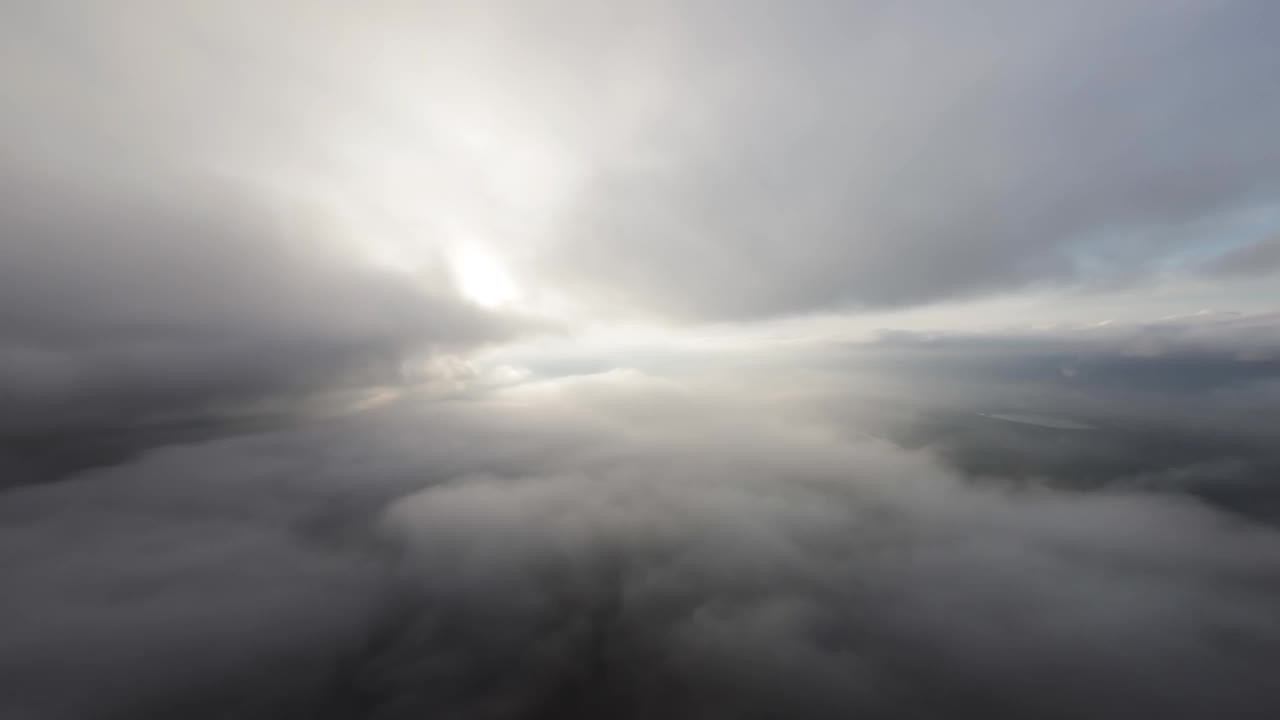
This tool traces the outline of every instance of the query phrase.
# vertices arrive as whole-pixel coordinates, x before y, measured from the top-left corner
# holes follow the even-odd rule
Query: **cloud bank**
[[[848,717],[1132,717],[1268,717],[1278,701],[1268,668],[1280,655],[1280,624],[1273,610],[1280,588],[1280,534],[1163,488],[1087,492],[973,484],[930,458],[814,420],[804,407],[624,372],[517,388],[488,400],[402,404],[317,426],[155,451],[136,462],[6,494],[2,529],[9,586],[0,618],[8,638],[0,662],[9,713],[21,717],[453,717]]]

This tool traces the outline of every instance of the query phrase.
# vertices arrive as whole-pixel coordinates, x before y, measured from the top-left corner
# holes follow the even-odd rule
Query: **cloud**
[[[1279,702],[1267,671],[1280,652],[1280,626],[1274,617],[1280,538],[1275,531],[1160,490],[1089,492],[971,485],[925,455],[848,434],[794,406],[692,383],[615,373],[502,391],[490,399],[401,404],[304,428],[155,451],[134,463],[7,493],[1,525],[10,585],[0,617],[8,640],[0,656],[9,713],[41,718],[174,714],[196,717],[543,717],[762,715],[921,717],[931,716],[1202,717],[1208,712],[1266,718]]]
[[[189,16],[162,3],[142,3],[124,10],[86,3],[57,8],[22,3],[6,5],[0,33],[10,51],[0,73],[0,91],[15,111],[0,119],[0,220],[5,240],[0,245],[0,461],[7,479],[47,478],[83,464],[77,457],[122,456],[153,441],[144,435],[200,423],[230,425],[258,414],[288,415],[318,396],[429,380],[445,358],[513,337],[532,325],[501,312],[483,312],[462,299],[436,240],[439,228],[425,220],[397,233],[425,236],[411,266],[390,268],[376,264],[388,226],[407,222],[401,216],[369,221],[368,198],[335,180],[334,146],[345,136],[334,96],[350,99],[354,82],[341,63],[300,58],[254,29],[276,32],[291,10],[288,3],[245,17],[233,5],[193,7]],[[336,17],[323,14],[305,26],[318,34]]]
[[[361,390],[434,381],[444,366],[434,360],[514,336],[523,329],[521,320],[480,311],[459,299],[446,278],[381,271],[357,260],[319,229],[303,227],[234,190],[179,182],[165,190],[84,188],[72,183],[9,178],[0,216],[9,238],[0,249],[0,390],[6,398],[0,419],[5,484],[53,478],[83,465],[122,457],[166,437],[230,431],[273,415],[280,421],[321,399],[331,405],[358,400]]]
[[[1273,203],[1277,180],[1275,7],[1268,3],[946,4],[497,2],[493,3],[277,3],[7,3],[1,10],[0,265],[0,715],[39,720],[134,717],[348,719],[666,717],[1274,718],[1280,699],[1270,670],[1280,661],[1279,329],[1275,315],[1202,314],[1149,323],[985,332],[891,333],[869,344],[791,338],[786,327],[734,323],[819,311],[916,305],[1043,284],[1107,282],[1190,256],[1197,228]],[[685,335],[661,332],[481,356],[533,326],[515,311],[484,312],[462,298],[451,267],[462,250],[494,262],[533,307],[546,298],[609,321],[637,315],[729,323]],[[1210,261],[1203,278],[1266,264],[1256,247]]]
[[[1277,21],[1272,3],[1127,2],[1047,8],[995,1],[975,5],[796,2],[781,10],[759,3],[702,3],[695,7],[621,2],[608,14],[589,3],[567,0],[464,8],[395,3],[358,11],[336,3],[202,4],[180,13],[165,3],[140,4],[126,13],[90,2],[69,10],[17,4],[8,9],[7,38],[14,49],[2,79],[17,109],[0,124],[6,147],[42,166],[82,172],[85,159],[111,167],[202,169],[323,204],[359,237],[415,258],[452,243],[475,243],[495,251],[528,296],[566,299],[586,312],[734,321],[842,308],[901,307],[1055,284],[1084,285],[1139,278],[1207,240],[1196,229],[1275,202],[1277,183],[1271,128],[1280,123],[1280,104],[1271,88],[1280,58],[1266,30]]]
[[[196,186],[163,193],[92,191],[51,183],[35,185],[10,180],[0,214],[11,235],[1,252],[0,301],[5,305],[4,382],[13,397],[5,414],[11,423],[38,424],[43,411],[55,412],[53,421],[66,422],[69,414],[126,416],[150,410],[163,412],[347,382],[384,383],[398,375],[400,364],[414,349],[463,348],[504,337],[515,324],[471,309],[448,292],[417,285],[417,279],[359,265],[314,230],[293,227],[250,201]]]
[[[920,375],[946,367],[951,380],[1064,389],[1115,406],[1120,396],[1143,396],[1164,401],[1193,414],[1206,411],[1205,402],[1215,395],[1244,394],[1246,389],[1264,390],[1280,376],[1280,317],[1273,313],[1248,314],[1205,312],[1144,323],[1103,323],[1092,326],[1064,326],[1035,330],[1017,329],[983,332],[886,332],[876,344],[848,346],[849,357],[863,356],[871,363],[889,367],[896,364]],[[1197,403],[1183,402],[1194,397]]]
[[[1180,229],[1236,210],[1274,202],[1277,178],[1267,139],[1280,107],[1269,81],[1280,59],[1263,28],[1275,24],[1274,8],[1261,3],[1116,3],[1045,7],[996,2],[976,6],[797,3],[785,9],[713,5],[680,17],[688,33],[662,56],[666,94],[648,121],[595,163],[591,182],[565,217],[563,242],[546,263],[558,278],[618,304],[693,319],[740,319],[843,307],[905,306],[1019,289],[1041,283],[1086,284],[1130,276],[1203,239]]]
[[[1210,274],[1229,276],[1267,275],[1280,267],[1280,238],[1269,238],[1252,244],[1231,250],[1212,259],[1204,264],[1203,270]]]
[[[1273,522],[1277,520],[1275,473],[1280,466],[1276,449],[1280,387],[1275,314],[1202,313],[1150,322],[961,333],[889,333],[873,343],[814,350],[806,364],[830,368],[831,378],[806,391],[825,417],[905,446],[930,450],[967,475],[982,481],[1048,484],[1076,489],[1158,487],[1163,492],[1190,494],[1224,508]]]

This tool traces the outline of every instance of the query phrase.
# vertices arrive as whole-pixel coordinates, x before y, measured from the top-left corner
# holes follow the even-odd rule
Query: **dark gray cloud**
[[[416,278],[359,266],[316,231],[269,212],[234,194],[197,187],[147,192],[94,191],[49,181],[40,183],[9,180],[0,217],[9,237],[0,252],[0,290],[4,361],[0,375],[7,397],[3,423],[11,429],[106,415],[114,419],[150,413],[168,413],[348,383],[374,384],[398,381],[402,363],[416,350],[464,348],[503,337],[515,327],[509,322],[479,312],[451,296],[447,281],[421,288]]]
[[[456,297],[447,278],[426,279],[359,265],[316,228],[298,227],[298,219],[275,214],[233,188],[201,186],[182,181],[164,190],[84,188],[74,181],[9,177],[0,206],[0,224],[7,234],[0,255],[0,465],[4,469],[2,485],[56,477],[65,470],[124,456],[165,436],[229,431],[264,414],[283,417],[322,397],[332,405],[340,392],[432,381],[435,370],[431,358],[511,337],[520,328],[516,321],[476,310]]]
[[[1276,453],[1280,412],[1280,326],[1275,315],[1200,314],[1148,323],[981,333],[890,333],[877,343],[832,350],[813,364],[829,366],[833,375],[857,377],[856,383],[838,379],[809,391],[827,416],[908,447],[928,448],[972,477],[1050,484],[1079,489],[1141,487],[1194,495],[1236,512],[1273,521],[1280,520],[1280,453]]]
[[[1205,424],[1248,424],[1261,428],[1272,412],[1271,401],[1280,372],[1280,316],[1206,312],[1147,323],[1103,323],[1095,326],[989,332],[924,333],[889,332],[876,344],[851,346],[843,359],[864,358],[869,365],[900,369],[932,385],[982,383],[989,398],[1025,394],[1032,401],[1037,391],[1052,393],[1073,412],[1089,412],[1090,405],[1108,413],[1122,413],[1127,403],[1133,403],[1136,417],[1200,417]],[[1152,403],[1158,403],[1162,409],[1155,412]]]

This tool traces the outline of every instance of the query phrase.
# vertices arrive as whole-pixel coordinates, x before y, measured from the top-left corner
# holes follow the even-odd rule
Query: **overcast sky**
[[[1267,673],[1280,659],[1280,152],[1280,5],[1270,0],[929,1],[589,0],[0,0],[0,575],[17,580],[0,614],[0,715],[36,720],[121,718],[1002,717],[1277,717],[1280,699]]]

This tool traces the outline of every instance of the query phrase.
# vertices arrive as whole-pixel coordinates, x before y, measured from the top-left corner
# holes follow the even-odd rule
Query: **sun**
[[[453,258],[452,268],[459,292],[468,300],[482,307],[489,308],[497,308],[511,305],[518,299],[519,291],[510,276],[496,256],[477,247],[469,246],[460,250]]]

